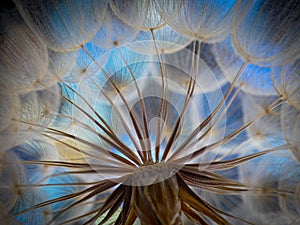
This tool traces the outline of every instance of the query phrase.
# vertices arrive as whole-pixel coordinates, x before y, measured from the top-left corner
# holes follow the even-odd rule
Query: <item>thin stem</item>
[[[149,130],[147,121],[147,116],[145,103],[139,87],[137,84],[136,79],[130,67],[126,61],[121,51],[119,51],[122,58],[132,78],[137,92],[139,97],[140,102],[142,109],[142,115],[144,127],[143,132],[145,138],[146,144],[147,153],[151,152],[148,155],[148,160],[149,158],[151,162],[152,160],[151,151],[151,147]]]
[[[194,60],[197,56],[198,55],[194,54],[195,50],[196,41],[194,41],[193,46],[193,53],[192,64],[190,73],[189,78],[190,76],[189,83],[185,99],[183,109],[182,109],[173,129],[170,137],[166,145],[163,156],[162,155],[162,160],[165,160],[168,155],[170,150],[172,146],[175,141],[175,137],[180,134],[177,132],[181,129],[179,129],[180,123],[184,117],[184,115],[186,111],[190,101],[192,98],[196,82],[196,74],[198,73],[199,65],[199,60],[196,60],[196,71],[194,71]],[[199,44],[198,47],[198,52],[196,52],[200,55],[201,44]],[[195,77],[192,76],[194,75]]]
[[[241,75],[245,68],[246,68],[247,64],[245,61],[240,68],[238,72],[227,91],[224,96],[220,102],[211,114],[200,124],[194,130],[186,139],[169,158],[170,160],[174,158],[176,156],[183,151],[184,147],[188,145],[198,134],[203,128],[207,126],[207,125],[215,116],[218,113],[225,101],[228,97],[233,89],[236,82]]]
[[[158,49],[155,36],[154,34],[154,30],[152,29],[150,29],[150,30],[154,44],[155,49],[157,57],[158,57],[160,71],[161,73],[161,86],[162,84],[161,90],[160,103],[158,113],[157,119],[158,117],[157,123],[155,141],[155,149],[156,161],[158,161],[158,160],[160,149],[161,136],[162,130],[160,122],[162,122],[160,120],[163,110],[167,111],[166,110],[166,106],[164,106],[168,103],[165,101],[165,97],[167,90],[165,86],[165,73],[164,73],[162,61]],[[167,78],[166,81],[167,83]]]
[[[84,51],[99,67],[109,81],[113,86],[116,92],[121,98],[124,104],[127,109],[130,116],[131,122],[133,123],[134,129],[138,137],[143,152],[145,152],[145,147],[143,141],[143,137],[138,125],[137,121],[136,121],[135,117],[129,107],[128,103],[120,90],[114,82],[109,75],[98,63],[90,53],[86,50],[84,46],[81,46],[81,47]],[[145,154],[144,157],[145,157],[143,161],[147,160]]]
[[[143,160],[143,157],[142,152],[131,132],[130,129],[125,121],[125,120],[122,114],[118,108],[112,101],[109,97],[94,80],[93,78],[90,78],[92,81],[99,89],[103,95],[109,102],[113,109],[114,109],[118,116],[121,121],[121,123],[123,127],[127,133],[129,137],[137,151],[139,155],[141,160]]]

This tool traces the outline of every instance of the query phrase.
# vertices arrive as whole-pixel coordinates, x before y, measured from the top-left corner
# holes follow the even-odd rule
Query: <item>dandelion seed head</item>
[[[145,225],[196,224],[296,224],[299,220],[300,173],[299,166],[299,36],[297,32],[299,8],[298,1],[205,1],[160,0],[122,1],[115,0],[57,1],[12,0],[11,5],[0,4],[0,41],[0,224],[140,224]]]

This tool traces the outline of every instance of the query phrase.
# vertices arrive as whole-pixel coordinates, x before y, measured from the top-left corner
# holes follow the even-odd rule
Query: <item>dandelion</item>
[[[92,1],[94,0],[84,3],[80,1],[73,2],[71,1],[49,1],[42,3],[38,1],[14,1],[20,13],[30,28],[30,29],[39,34],[46,42],[49,49],[61,51],[76,49],[90,40],[97,32],[103,21],[107,5],[107,1]]]
[[[244,60],[263,66],[274,65],[281,65],[287,63],[292,62],[299,57],[299,53],[294,46],[299,45],[299,40],[297,34],[295,34],[295,29],[299,27],[298,15],[299,11],[299,3],[296,1],[288,1],[290,2],[278,1],[274,2],[268,1],[254,1],[250,9],[234,31],[232,39],[236,50]]]
[[[1,38],[1,66],[2,79],[6,82],[10,82],[17,87],[19,93],[24,93],[29,92],[35,89],[35,85],[40,81],[45,73],[46,73],[48,65],[48,58],[46,44],[42,40],[35,36],[28,26],[21,22],[19,23],[20,18],[16,18],[14,19],[13,15],[3,15],[6,21],[2,21],[5,25],[4,30],[8,30]],[[21,33],[24,35],[19,35]]]
[[[299,187],[300,183],[299,156],[299,82],[298,35],[290,28],[280,28],[271,38],[271,34],[278,24],[298,27],[296,16],[299,11],[298,3],[292,1],[276,3],[256,1],[251,2],[233,1],[114,1],[15,1],[0,13],[6,28],[1,34],[0,57],[1,74],[0,85],[1,106],[0,135],[0,221],[4,224],[138,224],[146,225],[197,224],[297,224],[299,220]],[[276,20],[277,11],[283,9]]]

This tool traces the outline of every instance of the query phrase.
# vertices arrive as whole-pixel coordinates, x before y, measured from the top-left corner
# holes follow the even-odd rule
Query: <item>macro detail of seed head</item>
[[[0,171],[0,224],[6,225],[123,224],[128,225],[239,224],[261,224],[296,225],[300,223],[300,94],[299,55],[300,3],[295,0],[253,0],[249,1],[189,0],[87,0],[54,0],[50,1],[24,0],[7,0],[0,3]]]

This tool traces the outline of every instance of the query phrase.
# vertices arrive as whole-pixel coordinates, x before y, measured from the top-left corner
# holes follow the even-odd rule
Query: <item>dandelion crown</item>
[[[300,2],[295,0],[252,0],[248,1],[190,0],[54,0],[50,1],[24,0],[10,0],[0,4],[1,26],[0,41],[0,144],[0,224],[10,225],[79,224],[119,224],[166,225],[189,224],[300,224],[300,63],[299,58]]]

